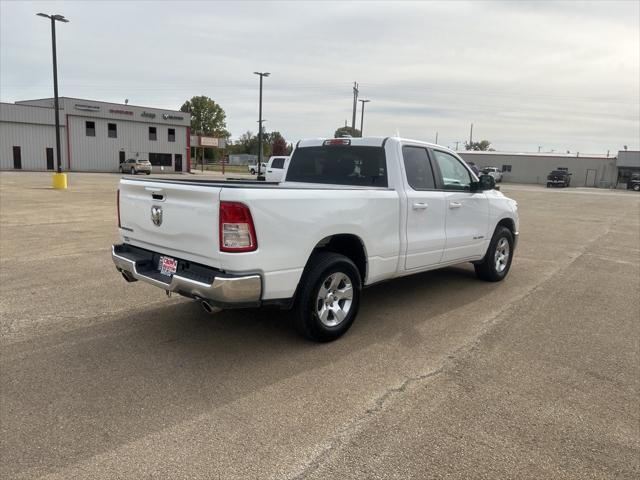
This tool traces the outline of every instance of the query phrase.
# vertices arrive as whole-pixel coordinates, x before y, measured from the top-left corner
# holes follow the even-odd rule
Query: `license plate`
[[[178,261],[170,257],[161,256],[159,260],[159,265],[160,273],[169,276],[174,275],[177,269]]]

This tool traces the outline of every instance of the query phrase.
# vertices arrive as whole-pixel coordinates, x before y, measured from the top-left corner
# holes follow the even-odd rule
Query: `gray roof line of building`
[[[190,112],[184,112],[180,110],[168,109],[129,104],[114,102],[110,102],[88,99],[78,98],[76,97],[60,96],[59,99],[65,99],[77,101],[99,103],[109,105],[115,105],[127,107],[131,107],[147,109],[152,110],[162,111],[166,111],[184,114],[190,114]],[[23,105],[27,102],[46,100],[53,100],[53,97],[46,97],[44,98],[32,99],[17,101],[13,104]],[[50,107],[42,107],[45,108],[52,108]],[[34,106],[32,105],[26,105],[29,106]]]
[[[576,152],[576,153],[555,153],[543,152],[539,153],[535,152],[512,152],[490,151],[475,151],[459,150],[455,153],[461,154],[484,155],[526,156],[541,157],[552,157],[575,158],[607,158],[612,159],[616,158],[616,154],[607,156],[606,154],[592,154]]]

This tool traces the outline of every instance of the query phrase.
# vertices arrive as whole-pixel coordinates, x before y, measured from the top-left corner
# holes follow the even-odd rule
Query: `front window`
[[[108,126],[108,137],[111,138],[117,138],[117,125],[114,123],[109,123]]]
[[[149,140],[153,141],[157,140],[157,132],[156,127],[149,127]]]
[[[340,145],[323,145],[325,146],[303,147],[295,150],[287,170],[286,181],[292,182],[380,187],[387,187],[386,157],[383,147]]]
[[[171,142],[175,142],[175,129],[173,128],[169,128],[168,131],[168,141]]]
[[[95,122],[93,121],[86,121],[85,124],[86,136],[96,137],[95,136]]]
[[[442,151],[434,150],[435,159],[439,167],[442,177],[444,188],[450,190],[470,190],[471,177],[468,171],[458,159],[451,155]]]

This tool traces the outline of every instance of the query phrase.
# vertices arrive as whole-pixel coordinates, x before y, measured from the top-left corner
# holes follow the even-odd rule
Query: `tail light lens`
[[[221,201],[219,211],[219,236],[220,250],[224,252],[244,252],[255,251],[257,248],[257,240],[254,226],[250,210],[246,205],[238,202],[227,202]]]
[[[120,211],[120,192],[118,188],[117,193],[117,212],[118,228],[121,228]]]

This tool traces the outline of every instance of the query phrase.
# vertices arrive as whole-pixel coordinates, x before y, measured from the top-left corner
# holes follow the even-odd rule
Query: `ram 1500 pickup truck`
[[[481,280],[502,281],[509,271],[518,237],[518,204],[494,189],[495,180],[487,174],[478,178],[453,151],[424,142],[392,137],[388,138],[345,138],[298,141],[281,183],[192,180],[121,178],[118,193],[118,220],[121,243],[112,246],[112,260],[127,282],[140,280],[201,302],[205,310],[273,305],[293,310],[294,324],[303,335],[315,341],[330,341],[347,332],[357,315],[363,287],[385,280],[470,261]]]

